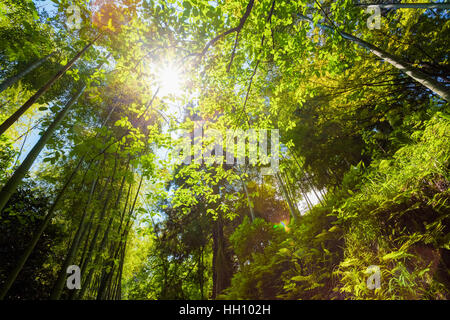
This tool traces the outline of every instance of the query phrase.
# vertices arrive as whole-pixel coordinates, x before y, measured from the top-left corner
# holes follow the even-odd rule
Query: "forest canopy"
[[[450,35],[449,4],[442,0],[429,4],[413,1],[320,0],[0,0],[0,300],[265,300],[448,299],[450,295],[450,68],[449,61]]]

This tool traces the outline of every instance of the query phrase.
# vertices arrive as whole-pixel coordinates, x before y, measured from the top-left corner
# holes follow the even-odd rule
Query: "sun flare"
[[[167,95],[180,96],[182,93],[182,76],[180,70],[176,67],[170,64],[169,64],[162,67],[159,73],[160,77],[159,76],[160,94],[167,97]]]

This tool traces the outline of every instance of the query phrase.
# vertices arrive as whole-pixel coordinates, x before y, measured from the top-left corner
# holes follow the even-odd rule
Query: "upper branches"
[[[237,43],[238,36],[240,32],[244,26],[246,21],[250,15],[254,5],[255,0],[250,0],[246,8],[246,10],[244,14],[241,18],[239,24],[235,27],[228,30],[220,34],[208,42],[204,48],[201,53],[192,54],[200,57],[200,58],[204,56],[211,46],[212,46],[221,39],[227,36],[228,35],[237,32],[236,41]],[[235,45],[236,48],[236,43]]]

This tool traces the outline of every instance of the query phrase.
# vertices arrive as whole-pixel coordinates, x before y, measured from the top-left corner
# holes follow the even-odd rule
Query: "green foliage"
[[[2,214],[0,218],[0,245],[2,249],[0,253],[0,259],[3,262],[0,267],[0,283],[4,283],[5,277],[11,270],[14,266],[14,262],[18,259],[28,244],[30,240],[31,235],[41,222],[50,203],[50,199],[43,191],[31,186],[25,186],[15,194]],[[47,230],[37,245],[35,250],[31,256],[28,264],[19,276],[10,292],[9,299],[24,299],[31,300],[48,298],[55,278],[52,268],[50,264],[55,257],[55,253],[52,249],[53,245],[61,241],[65,235],[60,225],[52,225]]]
[[[365,182],[354,196],[347,199],[337,212],[337,216],[342,225],[346,227],[348,231],[345,236],[346,245],[345,259],[341,264],[338,272],[342,277],[341,292],[346,292],[358,298],[397,299],[444,298],[448,296],[447,288],[448,278],[446,263],[449,248],[448,229],[449,209],[448,203],[450,124],[448,116],[438,113],[430,120],[424,123],[411,137],[414,142],[399,149],[394,155],[392,161],[385,160],[372,164],[364,178]],[[370,265],[380,265],[384,286],[373,293],[364,286],[364,270]]]
[[[448,13],[436,10],[384,10],[380,30],[368,30],[365,11],[351,1],[290,1],[122,0],[105,2],[102,7],[88,7],[88,0],[54,1],[56,12],[51,16],[30,0],[4,0],[0,5],[0,81],[16,76],[31,64],[53,52],[49,59],[0,94],[0,121],[4,121],[57,74],[60,69],[100,34],[98,39],[0,139],[0,183],[6,185],[32,147],[81,88],[86,88],[45,143],[44,150],[24,174],[25,187],[19,188],[0,217],[2,261],[7,261],[0,271],[1,286],[36,235],[37,242],[6,298],[136,299],[448,299],[450,283],[449,192],[450,125],[449,104],[428,87],[422,85],[396,65],[388,63],[341,34],[347,32],[387,52],[444,86],[449,81],[448,52]],[[180,129],[191,132],[199,121],[223,134],[232,129],[240,138],[244,130],[280,130],[280,171],[273,177],[261,175],[262,163],[249,164],[250,152],[246,150],[247,163],[236,165],[207,162],[184,165],[174,161]],[[82,266],[82,292],[70,292],[63,287],[66,263]],[[165,65],[177,66],[183,89],[175,94],[163,93]],[[69,31],[66,25],[70,3],[81,7],[81,29]],[[371,291],[366,284],[369,266],[381,268],[381,288]],[[44,220],[47,224],[40,235],[35,232]],[[0,190],[0,199],[5,199],[10,189]],[[277,147],[269,143],[272,155]]]
[[[287,240],[286,233],[280,229],[273,228],[273,224],[267,222],[260,218],[255,219],[252,223],[246,216],[244,220],[234,232],[230,238],[231,243],[239,264],[239,270],[233,277],[231,285],[220,298],[227,299],[275,299],[279,293],[283,291],[283,274],[290,266],[289,260],[284,251],[283,245]]]

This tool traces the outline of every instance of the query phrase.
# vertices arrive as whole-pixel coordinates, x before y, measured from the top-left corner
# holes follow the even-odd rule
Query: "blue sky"
[[[50,16],[54,15],[56,12],[56,4],[49,0],[33,0],[33,2],[38,10],[39,11],[43,10],[47,11]]]

